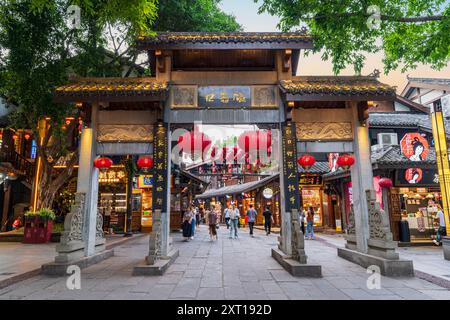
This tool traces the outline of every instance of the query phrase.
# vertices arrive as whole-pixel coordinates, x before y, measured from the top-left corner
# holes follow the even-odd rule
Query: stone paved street
[[[180,249],[180,256],[164,275],[155,277],[131,276],[132,268],[142,260],[148,248],[147,237],[138,238],[115,248],[115,256],[98,264],[82,270],[81,290],[67,290],[66,285],[66,278],[49,277],[40,275],[0,290],[0,299],[231,299],[235,300],[250,299],[298,299],[302,300],[319,299],[386,299],[390,300],[403,299],[450,299],[450,291],[427,281],[416,278],[390,278],[382,277],[380,290],[369,290],[366,285],[368,275],[365,269],[337,257],[336,248],[325,241],[306,241],[306,249],[310,262],[322,264],[324,278],[295,278],[281,268],[279,264],[270,257],[270,249],[277,245],[277,235],[266,236],[262,231],[257,230],[254,238],[249,238],[247,229],[240,229],[240,240],[228,239],[226,228],[221,225],[218,242],[210,242],[205,225],[201,227],[194,240],[187,242],[182,241],[180,233],[173,234],[175,246]]]

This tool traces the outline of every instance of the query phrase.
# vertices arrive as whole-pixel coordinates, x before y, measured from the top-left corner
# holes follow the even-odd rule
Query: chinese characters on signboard
[[[300,208],[300,203],[299,182],[297,168],[297,163],[296,158],[297,154],[295,128],[290,122],[285,126],[283,128],[282,144],[283,150],[283,168],[284,182],[286,201],[286,211],[290,212],[294,209],[299,210]]]
[[[98,178],[99,183],[125,183],[126,181],[126,174],[124,170],[119,170],[109,169],[111,170],[104,171],[100,171],[99,174],[99,180]]]
[[[251,107],[251,88],[243,86],[207,86],[205,87],[198,87],[198,105],[202,107]]]
[[[167,129],[163,126],[159,127],[156,127],[155,131],[154,148],[154,164],[153,187],[152,191],[153,203],[153,210],[160,210],[165,213],[167,209],[167,182],[168,156],[167,152],[168,148]]]
[[[300,174],[299,183],[301,185],[312,185],[321,186],[322,184],[322,177],[319,175],[312,175],[302,174],[301,176]]]

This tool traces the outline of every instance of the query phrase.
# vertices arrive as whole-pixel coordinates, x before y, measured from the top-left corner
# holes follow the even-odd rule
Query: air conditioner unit
[[[398,138],[397,133],[379,133],[377,136],[378,143],[381,147],[385,146],[394,145],[398,145]]]

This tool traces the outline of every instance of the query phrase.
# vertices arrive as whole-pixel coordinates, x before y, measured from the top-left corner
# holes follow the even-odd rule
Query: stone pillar
[[[351,168],[352,193],[353,201],[353,206],[354,222],[356,241],[356,250],[366,254],[368,249],[367,240],[369,238],[368,209],[366,197],[366,190],[374,190],[373,183],[373,174],[370,153],[370,147],[368,127],[361,124],[358,115],[357,103],[351,102],[350,104],[352,109],[353,117],[354,151],[355,163]],[[348,247],[350,249],[355,249],[349,240]]]
[[[170,136],[170,132],[164,124],[160,123],[155,127],[154,142],[154,185],[152,190],[153,196],[153,212],[161,212],[160,224],[161,226],[160,245],[161,258],[167,257],[170,251],[170,188],[170,161],[169,152],[170,146],[169,142]]]
[[[71,211],[65,218],[65,230],[62,234],[60,243],[56,247],[58,254],[54,261],[58,263],[65,263],[85,257],[89,257],[100,251],[105,249],[105,241],[102,228],[103,220],[101,214],[97,211],[98,191],[98,169],[92,165],[96,156],[96,135],[98,104],[92,104],[92,110],[91,123],[90,127],[82,130],[79,154],[79,163],[77,187],[77,192],[75,198],[75,202],[72,206]]]
[[[285,183],[285,176],[282,174],[280,174],[280,206],[281,214],[280,213],[281,222],[280,224],[281,228],[278,247],[281,251],[287,255],[292,255],[291,242],[291,217],[290,213],[286,211],[286,204]],[[283,151],[282,140],[283,138],[281,133],[282,131],[282,126],[280,126],[280,130],[278,131],[279,137],[279,146],[278,144],[280,158],[279,167],[280,173],[284,173],[284,163],[283,158],[284,156]]]

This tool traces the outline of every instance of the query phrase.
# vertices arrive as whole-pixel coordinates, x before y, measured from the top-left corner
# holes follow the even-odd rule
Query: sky
[[[238,22],[244,27],[244,31],[253,32],[266,32],[279,31],[276,26],[278,22],[278,18],[265,13],[259,15],[257,13],[259,5],[252,0],[222,0],[220,6],[225,12],[234,14]],[[450,65],[439,71],[434,70],[427,66],[420,65],[414,70],[410,70],[402,74],[400,70],[393,71],[386,75],[383,72],[382,53],[369,55],[362,73],[364,75],[370,74],[376,69],[381,71],[380,81],[396,87],[399,93],[403,90],[407,82],[407,74],[411,77],[425,77],[450,78]],[[297,72],[298,75],[331,75],[333,74],[331,61],[322,61],[320,53],[301,58]],[[353,68],[349,67],[341,72],[342,75],[354,75]]]

